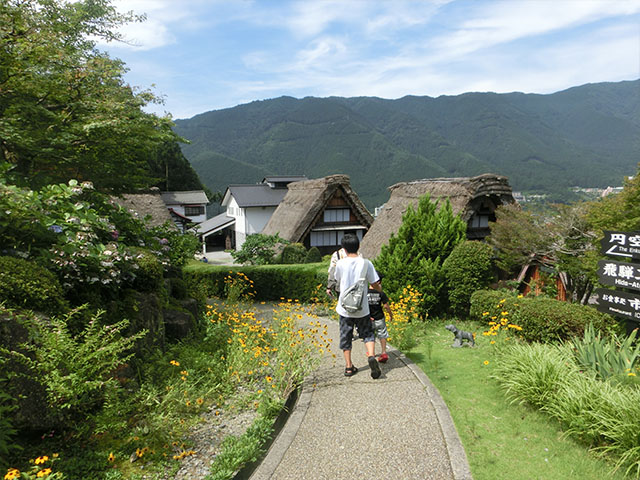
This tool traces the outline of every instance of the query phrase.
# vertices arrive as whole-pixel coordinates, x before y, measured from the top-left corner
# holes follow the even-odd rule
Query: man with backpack
[[[370,261],[358,256],[359,240],[357,236],[352,234],[345,234],[341,243],[347,254],[345,258],[340,259],[336,265],[335,276],[340,292],[336,310],[340,317],[340,348],[343,352],[345,360],[345,376],[352,376],[359,370],[353,365],[351,357],[354,325],[358,330],[358,335],[365,343],[372,378],[376,379],[380,377],[381,373],[380,367],[374,355],[375,338],[371,320],[367,298],[367,292],[369,283],[374,290],[382,291],[378,275]]]

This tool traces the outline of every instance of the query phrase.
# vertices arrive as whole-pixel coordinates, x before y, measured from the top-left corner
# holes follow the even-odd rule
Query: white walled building
[[[229,185],[224,194],[221,205],[226,208],[226,212],[210,219],[198,227],[198,233],[203,237],[203,248],[206,248],[207,238],[217,233],[225,235],[224,248],[239,250],[245,241],[247,236],[252,234],[261,233],[278,206],[287,193],[287,185],[292,182],[306,180],[306,176],[270,176],[263,179],[259,184],[241,184]]]

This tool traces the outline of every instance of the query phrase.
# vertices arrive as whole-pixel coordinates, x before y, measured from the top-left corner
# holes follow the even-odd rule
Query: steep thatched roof
[[[351,187],[348,175],[333,175],[318,179],[289,183],[288,192],[271,217],[262,233],[269,235],[279,234],[282,238],[294,242],[300,242],[306,237],[316,223],[320,220],[329,201],[338,189],[362,225],[369,228],[374,219]]]
[[[432,200],[449,199],[454,214],[460,214],[463,221],[468,221],[478,206],[483,202],[491,204],[493,211],[498,206],[504,203],[510,203],[514,201],[511,188],[506,177],[492,174],[484,174],[474,177],[444,178],[426,179],[399,183],[389,187],[391,194],[388,202],[383,206],[371,227],[361,242],[360,251],[365,258],[374,258],[379,254],[381,247],[387,243],[392,234],[397,232],[402,222],[402,217],[410,204],[415,208],[420,197],[429,194]]]
[[[166,222],[170,222],[170,228],[177,228],[174,223],[170,214],[163,200],[159,189],[155,188],[146,193],[137,193],[123,194],[117,197],[112,197],[114,201],[123,207],[128,209],[135,217],[141,220],[150,215],[147,225],[152,226],[161,226]]]

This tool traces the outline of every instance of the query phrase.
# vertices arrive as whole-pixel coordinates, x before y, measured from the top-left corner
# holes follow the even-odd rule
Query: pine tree
[[[453,214],[448,198],[441,205],[431,200],[428,194],[420,198],[416,210],[410,205],[403,216],[402,224],[396,235],[391,236],[388,244],[383,246],[380,254],[374,262],[376,269],[384,275],[384,290],[392,298],[398,298],[405,286],[411,285],[421,293],[421,305],[423,312],[435,315],[443,312],[446,306],[445,277],[442,265],[455,246],[465,239],[466,225],[460,217]]]

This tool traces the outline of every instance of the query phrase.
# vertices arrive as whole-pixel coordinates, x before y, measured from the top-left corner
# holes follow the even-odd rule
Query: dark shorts
[[[370,317],[368,316],[357,318],[344,317],[340,316],[340,350],[352,350],[353,330],[354,325],[357,328],[359,337],[366,343],[375,341],[374,333]]]

